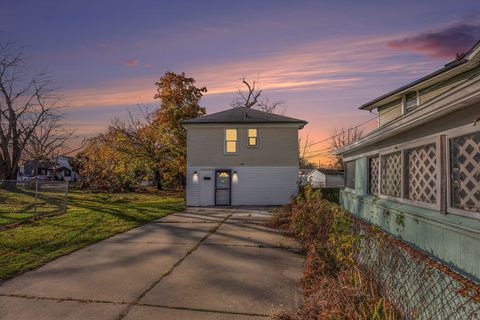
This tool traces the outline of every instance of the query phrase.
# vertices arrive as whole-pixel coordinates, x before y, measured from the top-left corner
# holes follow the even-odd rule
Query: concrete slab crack
[[[116,317],[116,320],[120,320],[125,318],[131,310],[134,305],[139,305],[140,301],[159,283],[174,271],[175,268],[177,267],[190,255],[205,241],[209,238],[208,237],[217,231],[233,214],[237,209],[234,209],[222,220],[216,226],[209,230],[209,232],[193,247],[182,256],[177,262],[173,264],[171,268],[165,272],[145,290],[130,304]]]

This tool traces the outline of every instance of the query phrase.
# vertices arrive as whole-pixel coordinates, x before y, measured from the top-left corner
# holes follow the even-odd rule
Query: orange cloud
[[[347,39],[331,39],[318,42],[309,43],[290,49],[272,53],[263,57],[252,58],[240,60],[217,62],[204,66],[191,67],[184,70],[190,76],[194,77],[199,85],[208,87],[207,95],[236,93],[240,84],[239,80],[243,75],[249,79],[260,79],[260,87],[265,90],[280,91],[315,91],[334,90],[340,87],[352,87],[360,82],[366,76],[380,72],[388,72],[401,71],[401,73],[414,75],[425,69],[425,63],[395,63],[390,60],[392,53],[385,45],[392,37],[362,38],[356,38]],[[92,87],[81,88],[65,91],[64,95],[70,106],[75,107],[97,107],[115,105],[126,105],[153,101],[153,96],[155,92],[154,83],[158,78],[159,74],[155,75],[123,79],[94,84]],[[138,59],[130,59],[127,64],[134,66],[139,64]]]

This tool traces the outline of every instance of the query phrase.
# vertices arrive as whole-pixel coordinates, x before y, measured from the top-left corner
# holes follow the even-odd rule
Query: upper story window
[[[225,129],[225,152],[228,153],[236,153],[237,151],[237,129]]]
[[[412,110],[418,106],[418,92],[410,92],[405,95],[405,101],[404,99],[405,107],[405,112],[410,112],[408,111]]]
[[[257,137],[258,139],[257,132],[258,134],[257,129],[248,129],[248,146],[257,146]]]

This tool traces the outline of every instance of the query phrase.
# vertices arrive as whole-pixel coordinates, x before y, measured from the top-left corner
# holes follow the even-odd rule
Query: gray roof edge
[[[227,123],[231,124],[236,123],[273,123],[271,124],[280,123],[287,123],[298,124],[302,126],[306,125],[308,122],[304,120],[294,118],[276,114],[272,114],[259,110],[251,109],[254,113],[266,115],[273,116],[273,119],[263,118],[255,118],[238,120],[236,119],[222,119],[214,118],[218,115],[232,113],[239,109],[240,112],[248,108],[244,108],[229,109],[207,115],[185,120],[181,124],[223,124]]]
[[[460,59],[452,61],[444,65],[444,67],[429,74],[407,84],[401,87],[391,91],[372,100],[360,106],[359,109],[363,110],[367,109],[372,105],[380,101],[398,93],[416,85],[435,77],[439,75],[449,71],[459,66],[467,63],[471,61],[472,55],[477,48],[480,47],[480,40],[475,43],[475,44],[468,52],[462,55]]]

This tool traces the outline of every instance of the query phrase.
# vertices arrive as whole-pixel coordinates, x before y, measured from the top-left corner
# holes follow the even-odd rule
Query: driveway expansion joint
[[[206,234],[196,245],[185,253],[177,262],[173,264],[171,268],[165,272],[145,290],[130,304],[114,319],[120,320],[125,318],[131,310],[134,305],[139,305],[140,301],[159,283],[174,271],[174,269],[180,265],[186,258],[199,248],[202,243],[208,239],[208,237],[217,231],[233,214],[237,209],[232,209],[230,213]]]
[[[0,294],[0,297],[4,297],[24,299],[31,300],[42,300],[60,302],[66,301],[82,303],[89,304],[91,303],[104,304],[125,305],[131,307],[139,306],[140,307],[147,307],[167,309],[211,313],[225,314],[238,315],[250,316],[265,317],[270,316],[266,314],[243,312],[229,311],[223,310],[200,308],[183,307],[164,305],[142,303],[138,302],[138,303],[133,302],[121,301],[97,300],[93,299],[65,298],[50,297],[40,296],[35,296],[15,294]]]

